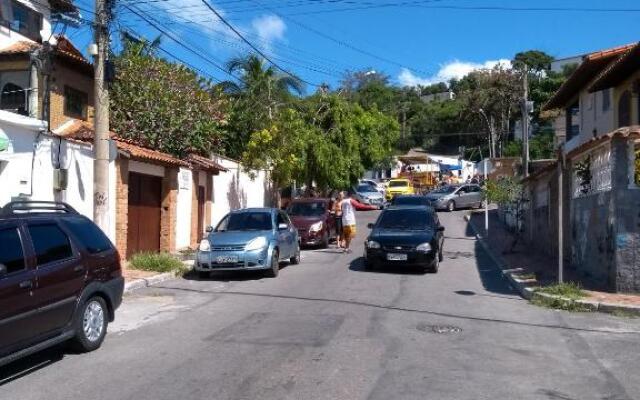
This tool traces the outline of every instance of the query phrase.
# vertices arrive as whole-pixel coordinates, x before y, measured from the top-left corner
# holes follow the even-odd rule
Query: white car
[[[359,184],[364,184],[372,186],[380,193],[383,195],[385,194],[386,188],[384,184],[370,179],[361,179]]]

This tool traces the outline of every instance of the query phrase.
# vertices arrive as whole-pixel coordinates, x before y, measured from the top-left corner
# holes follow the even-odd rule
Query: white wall
[[[193,185],[192,171],[186,168],[180,168],[178,175],[177,215],[176,228],[176,249],[179,250],[190,246],[191,234],[192,197]]]
[[[579,134],[567,142],[564,148],[565,152],[569,152],[594,137],[594,129],[596,132],[596,136],[601,136],[614,130],[614,101],[611,90],[592,93],[588,93],[587,89],[580,92],[579,103],[579,126],[580,124]],[[609,96],[609,106],[607,110],[603,110],[604,95]]]
[[[0,111],[0,136],[7,136],[11,142],[9,152],[0,152],[0,207],[16,198],[27,198],[32,200],[53,201],[65,201],[82,214],[92,219],[93,215],[93,160],[92,147],[88,144],[65,141],[59,142],[58,138],[43,134],[38,137],[38,133],[44,129],[44,123],[39,120],[11,113]],[[109,217],[110,225],[106,233],[112,241],[115,241],[115,164],[112,160],[109,168],[110,188]],[[54,167],[57,161],[58,148],[60,151],[60,167],[68,170],[68,181],[67,190],[59,191],[54,190]],[[35,158],[33,151],[37,139]],[[113,157],[116,151],[111,151]]]
[[[35,10],[43,15],[43,19],[42,28],[44,40],[50,38],[51,32],[50,11],[48,5],[48,0],[42,0],[35,1],[27,0],[18,0],[18,2],[24,4],[28,7]],[[0,26],[0,48],[6,47],[18,41],[30,41],[32,40],[4,26]],[[12,17],[10,1],[1,0],[0,7],[2,7],[2,15],[7,19],[11,19]]]
[[[262,207],[269,206],[268,179],[267,171],[256,171],[256,178],[252,180],[248,173],[244,172],[241,165],[236,161],[219,156],[214,155],[212,158],[222,166],[229,170],[228,172],[222,172],[218,175],[213,177],[213,200],[211,225],[215,226],[229,211],[242,208],[253,207]]]

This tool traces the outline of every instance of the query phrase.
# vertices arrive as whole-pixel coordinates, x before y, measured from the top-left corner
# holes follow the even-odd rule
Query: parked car
[[[422,206],[431,207],[431,201],[428,197],[421,195],[399,195],[394,197],[390,205],[397,206]]]
[[[438,272],[440,262],[443,258],[444,234],[444,227],[440,225],[437,215],[432,209],[423,206],[403,207],[391,206],[383,211],[375,223],[367,225],[372,229],[365,243],[364,258],[366,269],[373,269],[383,265],[389,265],[405,267],[418,267],[425,271],[434,273]]]
[[[453,211],[460,208],[472,207],[475,208],[481,208],[484,203],[482,189],[479,185],[471,184],[466,185],[449,185],[441,187],[428,193],[427,196],[430,200],[434,209],[441,210]]]
[[[215,229],[208,227],[208,236],[200,242],[194,267],[201,277],[207,277],[212,271],[263,271],[270,277],[278,276],[280,262],[287,260],[292,264],[300,264],[300,243],[298,233],[285,212],[274,208],[250,208],[230,212],[220,222]]]
[[[98,349],[105,338],[108,323],[114,320],[116,310],[121,303],[124,286],[119,255],[112,243],[92,221],[79,214],[71,207],[62,203],[21,201],[9,203],[0,210],[0,366],[36,352],[69,340],[77,350],[86,352]]]
[[[288,207],[287,212],[294,226],[297,230],[300,238],[301,245],[306,246],[313,246],[318,245],[324,248],[328,247],[330,240],[334,238],[336,234],[335,227],[335,219],[331,212],[330,208],[332,203],[330,199],[316,198],[311,198],[307,199],[297,199],[292,201]]]
[[[373,187],[367,184],[361,184],[352,189],[352,195],[355,200],[366,205],[370,205],[382,208],[384,204],[384,196]]]
[[[384,195],[386,190],[386,186],[382,183],[374,180],[368,179],[361,179],[359,184],[367,184],[373,187],[379,192],[383,195]]]
[[[412,183],[409,179],[391,179],[388,184],[386,192],[386,200],[391,201],[395,196],[402,195],[414,194],[415,192]]]

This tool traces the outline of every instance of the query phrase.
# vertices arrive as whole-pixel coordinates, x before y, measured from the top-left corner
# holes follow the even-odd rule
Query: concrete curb
[[[159,274],[146,278],[142,278],[134,280],[130,282],[125,283],[124,292],[125,294],[136,290],[152,286],[159,283],[172,279],[178,276],[178,272],[168,272]],[[189,260],[187,261],[183,261],[183,264],[189,269],[193,268],[194,260]]]
[[[471,220],[470,215],[466,214],[463,219],[467,221],[477,239],[482,247],[496,265],[502,270],[502,274],[509,282],[512,287],[525,299],[530,301],[536,298],[543,298],[562,301],[568,303],[574,303],[579,305],[590,311],[596,311],[608,313],[613,313],[620,312],[640,316],[640,306],[633,305],[617,304],[579,299],[575,300],[545,293],[537,291],[540,287],[538,283],[535,279],[522,279],[518,277],[519,273],[525,272],[522,268],[508,269],[504,269],[507,265],[501,257],[495,254],[490,248],[485,239],[480,235],[478,230]]]

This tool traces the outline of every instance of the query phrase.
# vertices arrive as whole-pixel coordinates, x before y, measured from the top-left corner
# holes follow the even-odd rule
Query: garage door
[[[127,247],[127,259],[138,252],[158,252],[160,249],[160,231],[161,209],[162,178],[135,173],[130,173],[129,178],[129,193]]]

